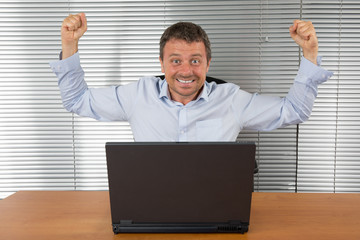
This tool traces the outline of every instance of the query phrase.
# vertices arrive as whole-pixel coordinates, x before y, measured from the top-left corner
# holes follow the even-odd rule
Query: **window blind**
[[[48,65],[49,61],[56,60],[61,49],[60,28],[63,19],[70,13],[86,12],[88,20],[88,30],[80,41],[79,50],[86,81],[91,88],[130,83],[145,75],[161,75],[158,59],[158,41],[165,28],[178,21],[191,21],[201,25],[207,32],[212,44],[213,57],[209,75],[240,85],[242,89],[263,94],[285,96],[296,74],[301,54],[299,49],[289,36],[288,29],[294,19],[301,18],[314,21],[320,44],[320,53],[324,58],[322,66],[336,73],[330,81],[321,86],[312,116],[307,123],[267,132],[243,131],[237,139],[255,141],[257,145],[257,159],[260,170],[254,177],[256,191],[328,191],[333,192],[360,191],[359,134],[359,87],[358,78],[359,55],[358,32],[353,30],[359,25],[359,14],[360,4],[355,1],[331,1],[325,4],[321,1],[298,0],[250,1],[125,1],[117,0],[95,1],[75,0],[53,1],[23,1],[1,1],[0,8],[0,199],[18,190],[104,190],[108,189],[104,146],[106,141],[133,141],[130,125],[125,122],[100,122],[66,112],[62,106],[56,78]]]
[[[356,1],[329,1],[325,3],[321,1],[311,1],[305,0],[303,4],[303,18],[311,19],[318,28],[318,34],[321,39],[320,48],[320,54],[324,56],[324,66],[336,73],[327,84],[322,85],[316,102],[311,120],[301,126],[299,141],[299,191],[354,192],[360,192],[360,126],[359,122],[360,116],[359,92],[360,87],[359,78],[360,51],[359,44],[360,3]]]
[[[259,65],[260,67],[258,77],[259,84],[257,92],[264,95],[275,95],[285,97],[296,75],[300,58],[298,46],[294,43],[289,34],[289,28],[293,21],[300,18],[300,5],[299,1],[261,1],[261,19],[259,31]],[[297,125],[268,132],[261,132],[257,133],[257,159],[259,167],[259,172],[255,177],[255,190],[262,191],[292,192],[295,190],[296,182],[297,144]],[[242,132],[239,136],[241,140]]]
[[[0,8],[0,197],[4,197],[15,191],[27,189],[31,190],[40,189],[48,190],[52,189],[67,190],[73,189],[74,183],[74,160],[72,152],[72,117],[62,109],[56,82],[48,70],[48,62],[58,54],[59,44],[59,25],[61,18],[68,13],[68,4],[64,1],[32,1],[0,1]]]

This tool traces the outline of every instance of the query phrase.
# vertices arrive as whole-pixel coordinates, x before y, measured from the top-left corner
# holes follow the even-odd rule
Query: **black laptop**
[[[201,233],[217,232],[236,233],[244,233],[248,231],[253,183],[253,177],[255,158],[255,143],[226,142],[214,143],[206,142],[168,143],[140,142],[122,143],[106,143],[106,150],[109,186],[112,223],[114,233]]]

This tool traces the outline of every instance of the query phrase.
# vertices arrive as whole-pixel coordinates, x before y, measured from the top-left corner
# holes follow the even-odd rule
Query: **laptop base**
[[[115,234],[120,233],[239,233],[243,234],[248,231],[249,223],[243,223],[239,221],[231,221],[227,223],[173,223],[175,224],[167,223],[132,223],[132,221],[123,221],[119,224],[113,224],[113,230]]]

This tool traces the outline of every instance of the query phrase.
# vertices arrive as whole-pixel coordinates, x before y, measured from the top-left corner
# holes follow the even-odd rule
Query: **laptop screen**
[[[214,230],[214,224],[240,223],[249,224],[255,153],[255,143],[236,143],[232,142],[210,143],[201,143],[197,142],[191,143],[134,143],[130,143],[106,143],[106,151],[108,168],[109,186],[112,220],[117,232],[125,231],[129,228],[136,232],[148,231],[171,232],[179,231],[178,225],[187,226],[188,230],[181,228],[181,232],[189,231],[197,226],[211,225]]]

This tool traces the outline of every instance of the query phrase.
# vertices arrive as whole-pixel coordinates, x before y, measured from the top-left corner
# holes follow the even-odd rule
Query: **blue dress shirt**
[[[240,89],[237,85],[230,83],[220,84],[206,82],[202,91],[198,98],[185,105],[174,101],[170,98],[167,82],[156,77],[144,77],[135,83],[128,84],[123,86],[113,86],[105,88],[89,88],[84,80],[84,73],[80,65],[79,52],[64,60],[51,62],[50,66],[59,79],[59,86],[64,107],[69,111],[79,115],[94,118],[101,121],[129,121],[136,141],[235,141],[240,131],[246,129],[265,131],[303,122],[309,118],[316,95],[318,86],[332,76],[332,73],[327,71],[303,58],[293,85],[285,98],[275,97],[249,93]]]

